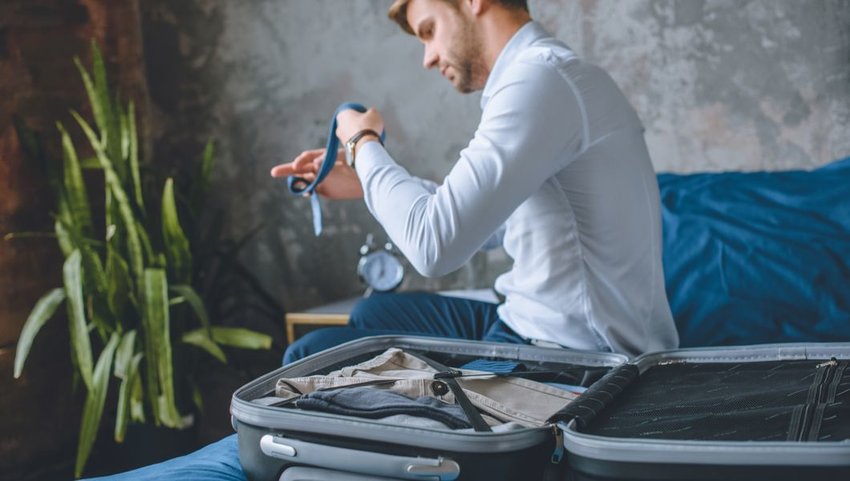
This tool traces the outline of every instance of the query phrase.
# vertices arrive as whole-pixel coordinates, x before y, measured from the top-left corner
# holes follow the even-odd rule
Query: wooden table
[[[309,309],[299,312],[287,313],[285,319],[287,344],[291,344],[298,338],[310,331],[320,327],[343,326],[347,325],[349,319],[349,315],[353,307],[362,297],[357,296]]]

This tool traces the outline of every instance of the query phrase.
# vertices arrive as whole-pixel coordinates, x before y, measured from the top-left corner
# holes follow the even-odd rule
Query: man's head
[[[481,21],[486,17],[493,19],[528,18],[527,0],[395,0],[387,15],[409,33],[417,37],[424,45],[423,65],[426,69],[437,68],[460,92],[467,93],[484,88],[489,73],[488,54],[492,49],[494,39],[498,40],[499,35],[494,36],[493,24]]]
[[[416,35],[407,19],[407,9],[412,0],[395,0],[389,9],[388,14],[389,18],[396,22],[403,30],[412,35]],[[527,0],[494,0],[494,3],[500,4],[506,8],[520,10],[528,12],[528,4]],[[461,0],[438,0],[449,4],[456,8]]]

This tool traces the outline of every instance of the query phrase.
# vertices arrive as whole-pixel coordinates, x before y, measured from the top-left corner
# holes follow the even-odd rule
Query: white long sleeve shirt
[[[512,269],[498,278],[495,287],[506,299],[497,312],[505,323],[526,339],[552,342],[568,348],[621,352],[629,355],[677,347],[678,339],[666,296],[662,268],[659,192],[639,118],[612,79],[602,70],[579,59],[567,46],[550,36],[536,22],[529,22],[517,32],[499,55],[485,86],[481,100],[483,114],[477,131],[444,181],[434,191],[395,162],[378,142],[368,142],[359,148],[356,165],[368,208],[412,264],[424,276],[440,276],[460,267],[504,224],[504,248],[513,261]]]

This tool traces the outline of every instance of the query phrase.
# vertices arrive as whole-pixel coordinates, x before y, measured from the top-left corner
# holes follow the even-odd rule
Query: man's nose
[[[433,68],[437,63],[439,58],[434,49],[428,46],[426,46],[424,50],[423,67],[427,70]]]

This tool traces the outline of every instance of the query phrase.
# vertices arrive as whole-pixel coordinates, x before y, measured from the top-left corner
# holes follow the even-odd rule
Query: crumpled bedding
[[[788,342],[850,341],[850,157],[811,171],[705,173],[684,175],[658,174],[662,205],[664,239],[664,263],[667,293],[683,347]]]

